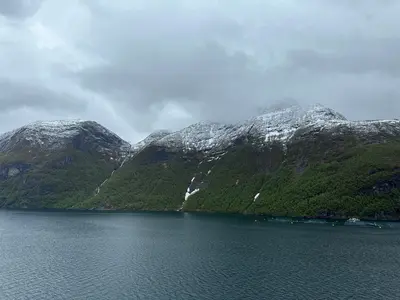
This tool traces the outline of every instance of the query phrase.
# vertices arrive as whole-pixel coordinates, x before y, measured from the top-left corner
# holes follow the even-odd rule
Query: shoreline
[[[153,213],[176,214],[183,214],[188,213],[198,215],[217,216],[231,217],[236,216],[253,218],[260,219],[258,218],[279,219],[290,219],[293,221],[298,221],[317,220],[329,222],[344,222],[353,217],[365,222],[400,222],[400,217],[374,218],[368,218],[356,216],[341,217],[319,216],[289,216],[279,215],[259,214],[237,213],[210,211],[191,211],[169,210],[138,210],[116,209],[100,209],[92,208],[88,209],[82,208],[0,208],[0,210],[5,211],[49,212],[60,212],[83,213],[116,213],[120,214],[127,213]]]

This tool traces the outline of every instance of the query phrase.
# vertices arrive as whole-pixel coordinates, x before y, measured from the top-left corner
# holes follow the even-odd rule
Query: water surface
[[[251,218],[232,216],[214,216],[172,213],[139,213],[125,214],[0,211],[0,299],[158,299],[372,299],[400,299],[400,228],[367,228],[356,226],[334,226],[323,224],[294,224],[278,222],[255,222]]]

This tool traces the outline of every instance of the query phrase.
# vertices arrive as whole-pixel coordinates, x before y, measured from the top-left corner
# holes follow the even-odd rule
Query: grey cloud
[[[317,72],[326,72],[349,73],[359,74],[371,72],[377,72],[391,76],[400,76],[400,61],[397,54],[400,53],[400,37],[395,39],[387,39],[379,38],[367,40],[351,40],[350,45],[348,40],[341,41],[336,49],[325,52],[309,49],[292,51],[288,53],[288,60],[293,68],[302,68]],[[347,47],[342,45],[347,43]]]
[[[1,0],[0,3],[0,14],[1,14],[8,17],[17,18],[25,18],[30,16],[34,14],[39,8],[41,4],[42,0]]]
[[[248,95],[248,90],[252,91],[252,101],[263,100],[262,94],[265,84],[262,80],[262,72],[256,64],[252,69],[253,61],[243,53],[227,54],[224,48],[214,43],[210,43],[205,46],[184,51],[170,52],[161,48],[148,49],[130,54],[130,62],[125,64],[118,64],[86,70],[80,74],[83,84],[97,91],[104,92],[122,101],[126,101],[138,108],[148,108],[156,102],[160,102],[169,99],[180,99],[185,102],[202,102],[213,104],[213,108],[220,103],[235,102],[240,105]],[[212,106],[204,108],[209,110]]]
[[[231,41],[242,35],[242,29],[235,20],[228,18],[219,18],[212,14],[203,16],[180,10],[175,13],[157,10],[144,13],[124,15],[118,15],[118,21],[109,16],[95,21],[94,27],[99,34],[93,37],[91,47],[99,51],[107,61],[106,65],[84,70],[76,75],[84,86],[100,93],[105,93],[112,99],[130,105],[132,109],[147,112],[153,106],[171,100],[178,101],[198,119],[211,119],[225,121],[236,119],[244,114],[248,114],[255,108],[245,104],[251,90],[252,102],[265,101],[263,75],[263,70],[254,58],[241,51],[230,53],[223,43]],[[239,108],[227,114],[225,109],[229,105]]]
[[[59,93],[42,86],[38,85],[4,79],[0,78],[0,88],[1,92],[0,97],[0,109],[2,113],[20,108],[21,107],[27,107],[35,109],[43,109],[49,111],[68,111],[76,113],[86,108],[86,103],[67,94]]]
[[[151,108],[160,107],[171,100],[179,103],[197,119],[207,120],[234,121],[251,115],[260,107],[264,107],[280,99],[293,98],[304,104],[319,102],[340,110],[351,118],[364,118],[392,116],[397,104],[388,100],[388,95],[395,98],[399,93],[383,83],[385,76],[397,76],[400,66],[397,54],[400,49],[400,40],[383,26],[380,32],[369,18],[381,18],[383,14],[397,7],[395,2],[387,1],[381,5],[375,2],[328,1],[311,1],[312,5],[303,5],[298,14],[288,14],[297,7],[273,6],[254,1],[244,9],[239,9],[239,4],[228,7],[224,10],[205,9],[205,15],[186,9],[176,1],[170,6],[163,6],[161,2],[151,1],[154,5],[138,10],[111,12],[105,7],[91,3],[92,12],[98,17],[93,20],[93,33],[86,49],[100,54],[107,63],[75,74],[83,86],[111,98],[117,107],[123,107],[124,114],[130,109],[143,114],[131,122],[136,126],[149,127],[152,121],[149,115]],[[339,21],[341,17],[363,26],[362,30],[367,33],[371,28],[375,28],[370,35],[357,33],[355,25]],[[363,108],[375,106],[381,100],[387,105],[378,105],[381,111],[354,109],[360,102],[367,103]],[[366,82],[371,86],[367,94],[361,85]],[[375,73],[376,78],[364,78],[363,74]],[[328,9],[330,16],[326,19],[323,14]],[[300,24],[299,29],[293,28],[294,24]]]
[[[201,120],[224,121],[230,122],[245,118],[282,99],[294,99],[305,105],[318,102],[338,110],[351,119],[397,118],[400,111],[400,62],[397,58],[400,49],[399,20],[400,2],[393,0],[310,0],[300,4],[295,1],[227,0],[214,1],[152,0],[128,1],[54,0],[44,2],[39,12],[29,20],[46,28],[14,50],[16,44],[8,43],[6,54],[11,56],[1,65],[8,66],[14,78],[23,78],[29,83],[22,94],[12,87],[15,99],[29,99],[23,94],[37,85],[29,79],[38,77],[39,86],[52,87],[51,93],[40,88],[31,102],[31,106],[54,108],[55,104],[47,99],[59,99],[59,107],[69,107],[78,116],[84,117],[84,110],[77,110],[84,104],[56,92],[60,88],[65,91],[74,86],[74,96],[79,98],[81,91],[88,98],[100,99],[105,108],[97,110],[96,118],[100,121],[103,114],[107,123],[109,110],[122,120],[118,128],[127,127],[125,121],[134,129],[143,132],[153,130],[154,126],[169,128]],[[52,44],[53,37],[59,38],[55,49],[49,48],[27,47],[42,38],[38,45]],[[1,103],[11,106],[26,105],[26,101],[6,102]],[[9,61],[23,62],[14,69]],[[21,57],[26,52],[35,52],[34,56]],[[0,76],[6,78],[11,76],[4,71]],[[29,74],[18,76],[26,69]]]

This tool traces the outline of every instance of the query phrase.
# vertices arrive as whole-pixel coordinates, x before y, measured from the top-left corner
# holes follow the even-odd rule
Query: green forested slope
[[[335,127],[331,130],[313,126],[299,129],[286,145],[280,142],[265,143],[258,137],[248,134],[243,135],[225,150],[206,152],[186,152],[181,148],[175,149],[152,145],[145,147],[120,167],[123,158],[126,154],[126,142],[95,124],[84,123],[76,134],[68,139],[60,137],[54,140],[62,145],[52,149],[31,143],[22,129],[11,139],[3,139],[0,160],[0,208],[63,208],[145,210],[173,210],[265,214],[295,216],[320,216],[339,217],[358,216],[383,218],[400,216],[400,141],[391,129],[380,129],[355,132],[346,127]],[[99,193],[94,193],[100,185]]]
[[[71,148],[60,151],[54,152],[39,152],[31,153],[30,150],[15,152],[11,154],[0,154],[0,198],[0,207],[39,208],[65,208],[73,206],[83,201],[92,195],[99,184],[107,178],[112,171],[117,166],[115,162],[111,161],[106,157],[94,151],[84,151]]]
[[[400,208],[399,188],[400,184],[400,141],[394,140],[378,143],[359,140],[352,136],[344,136],[314,135],[312,139],[300,139],[288,145],[286,150],[281,145],[254,146],[249,143],[237,145],[211,157],[204,157],[199,153],[188,154],[167,152],[162,148],[150,147],[119,169],[103,187],[99,195],[90,198],[78,205],[85,208],[96,207],[154,210],[178,210],[182,204],[185,211],[207,211],[253,213],[298,216],[302,215],[339,217],[352,216],[399,216]],[[199,192],[184,200],[186,190],[193,179],[191,190],[199,188]],[[258,192],[260,197],[253,200]]]
[[[340,152],[332,153],[331,157],[321,160],[312,161],[302,172],[298,172],[295,164],[288,162],[275,174],[267,176],[261,190],[259,200],[252,205],[251,211],[258,213],[270,213],[280,215],[311,215],[350,216],[354,215],[368,217],[382,214],[387,215],[399,215],[400,211],[400,142],[391,142],[386,144],[374,144],[349,147]]]
[[[184,194],[191,176],[196,169],[199,159],[194,154],[186,155],[180,152],[174,153],[167,152],[163,149],[155,147],[150,147],[140,153],[133,159],[127,162],[122,168],[117,171],[103,187],[97,196],[91,197],[82,203],[80,203],[80,207],[85,208],[99,207],[124,209],[133,210],[175,210],[181,205]]]

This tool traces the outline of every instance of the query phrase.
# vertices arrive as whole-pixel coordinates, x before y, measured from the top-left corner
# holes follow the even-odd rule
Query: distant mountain
[[[260,115],[236,124],[201,122],[175,132],[157,131],[139,143],[131,145],[97,123],[89,121],[36,122],[0,136],[0,207],[48,207],[141,210],[169,210],[261,213],[277,215],[338,217],[359,216],[374,218],[396,218],[400,216],[400,120],[350,121],[338,112],[321,105],[314,105],[304,109],[296,103],[289,101],[262,111]]]

